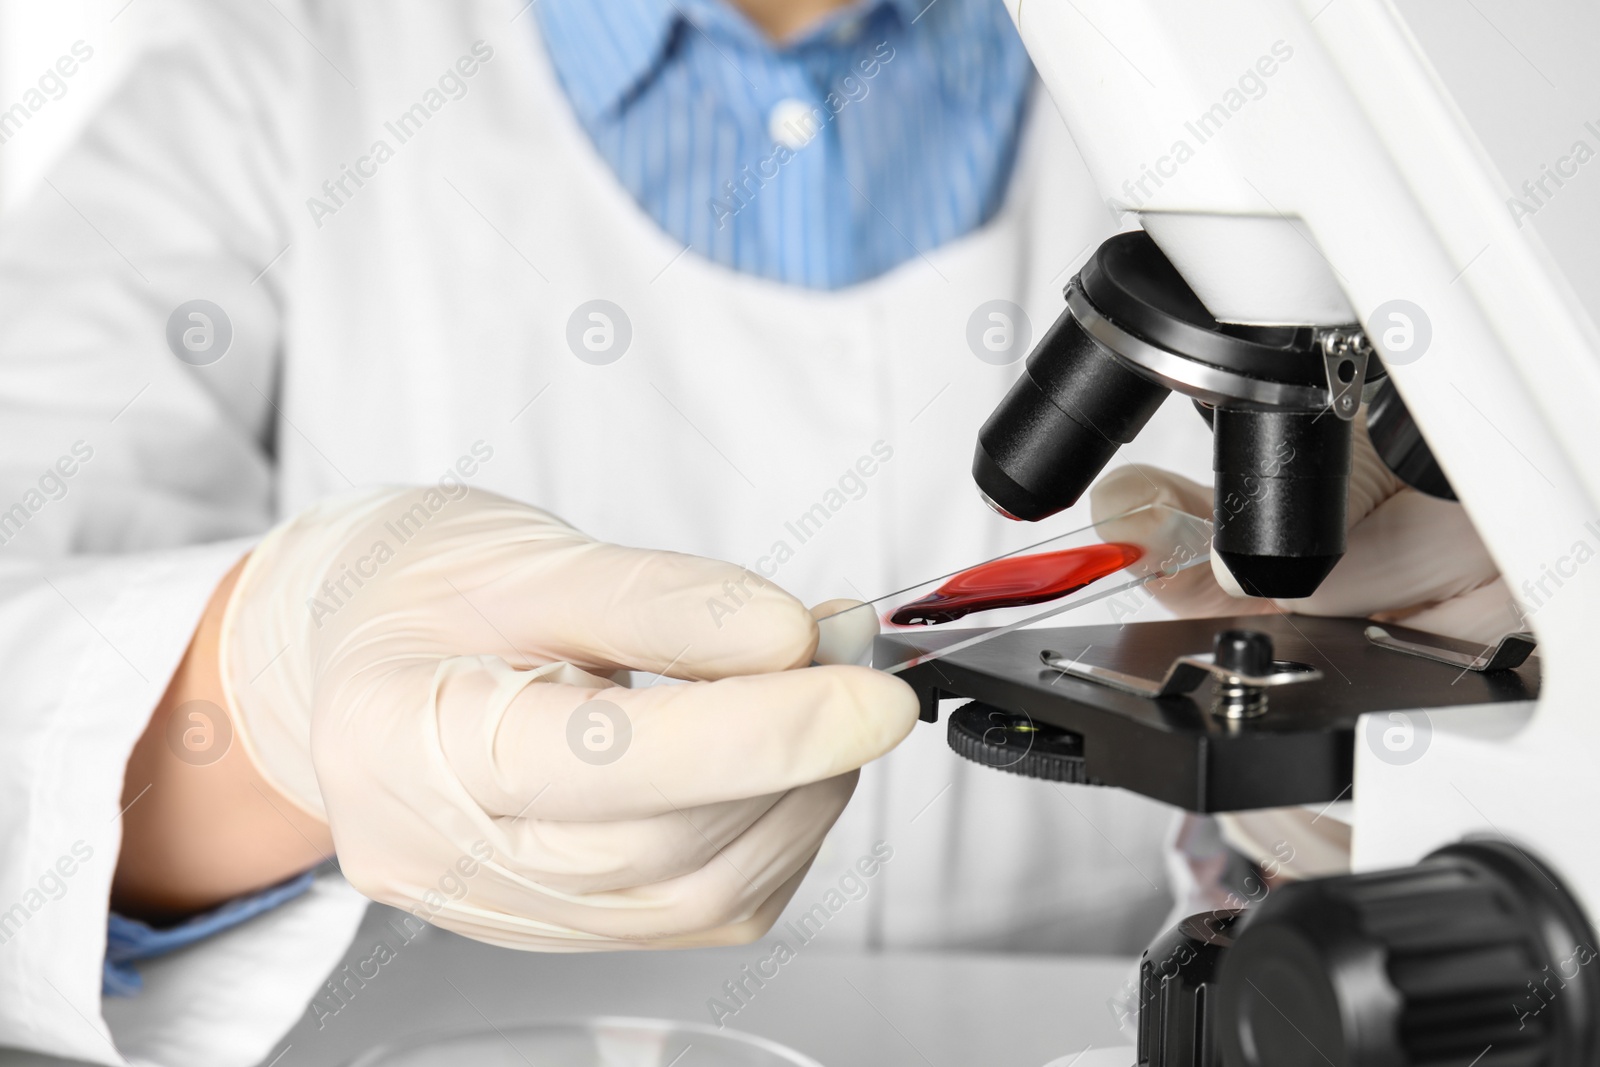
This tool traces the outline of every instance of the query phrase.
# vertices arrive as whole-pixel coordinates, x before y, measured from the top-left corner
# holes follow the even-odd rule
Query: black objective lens
[[[1344,553],[1353,425],[1326,411],[1259,411],[1218,408],[1213,414],[1215,490],[1213,548],[1248,595],[1260,597],[1297,598],[1311,595]]]
[[[1133,440],[1169,393],[1168,389],[1134,372],[1092,340],[1065,310],[1028,358],[1025,371],[981,428],[971,472],[990,505],[1012,518],[1035,522],[1074,505],[1122,445]]]

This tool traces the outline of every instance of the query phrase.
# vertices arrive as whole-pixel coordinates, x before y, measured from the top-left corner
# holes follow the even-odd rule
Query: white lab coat
[[[361,901],[337,883],[246,928],[146,968],[146,994],[102,1009],[99,985],[108,889],[118,850],[121,772],[214,584],[262,528],[326,495],[369,484],[434,481],[476,446],[493,450],[470,481],[551,509],[597,537],[759,564],[801,598],[871,597],[1088,521],[1085,506],[1035,528],[1009,524],[984,509],[967,473],[976,428],[1021,368],[981,362],[967,346],[968,320],[982,302],[1006,298],[1026,308],[1036,340],[1057,314],[1070,271],[1114,226],[1047,99],[1036,100],[1006,207],[986,228],[855,288],[824,294],[739,275],[685,251],[636,207],[574,122],[522,0],[244,3],[194,0],[161,9],[162,28],[83,139],[0,235],[0,510],[21,503],[20,526],[0,548],[0,671],[8,684],[0,724],[0,1042],[93,1060],[197,1064],[249,1064],[298,1016],[353,932]],[[880,840],[894,851],[865,898],[841,910],[825,933],[829,943],[1128,951],[1144,943],[1168,905],[1161,846],[1171,813],[1129,794],[1029,781],[962,763],[945,748],[942,727],[921,727],[901,750],[872,767],[793,905],[807,909]],[[1207,433],[1194,413],[1173,402],[1124,456],[1209,477]],[[231,348],[210,366],[181,363],[165,343],[168,314],[195,297],[221,305],[232,324]],[[577,359],[567,340],[574,309],[598,298],[624,308],[633,336],[622,358],[603,366]],[[439,90],[441,74],[476,56],[461,99]],[[861,485],[843,478],[876,447],[893,451]],[[802,542],[791,525],[820,502],[827,516]],[[427,115],[403,142],[391,124],[418,103]],[[76,847],[91,854],[55,880],[44,877]],[[44,477],[78,448],[71,477]]]

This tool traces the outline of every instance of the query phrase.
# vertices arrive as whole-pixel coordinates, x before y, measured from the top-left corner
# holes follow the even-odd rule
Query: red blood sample
[[[974,612],[1046,602],[1063,597],[1136,562],[1144,555],[1140,546],[1124,543],[1106,543],[1032,555],[1009,557],[984,563],[953,576],[932,593],[902,607],[890,615],[888,621],[899,626],[931,625],[954,621]]]

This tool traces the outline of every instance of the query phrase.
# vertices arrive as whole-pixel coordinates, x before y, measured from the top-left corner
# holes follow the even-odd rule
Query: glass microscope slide
[[[864,637],[881,632],[899,636],[898,647],[883,643],[864,653],[861,662],[894,673],[1173,574],[1209,560],[1212,523],[1164,505],[1152,504],[837,612],[824,620],[824,627]]]

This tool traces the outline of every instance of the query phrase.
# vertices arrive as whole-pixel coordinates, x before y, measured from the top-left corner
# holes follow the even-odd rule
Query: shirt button
[[[834,31],[832,35],[836,43],[845,44],[853,42],[860,34],[862,27],[862,19],[858,17],[848,19],[839,25]]]
[[[774,106],[769,116],[768,132],[775,142],[792,150],[798,150],[808,144],[819,132],[822,120],[810,104],[799,99],[789,98],[781,101]]]

